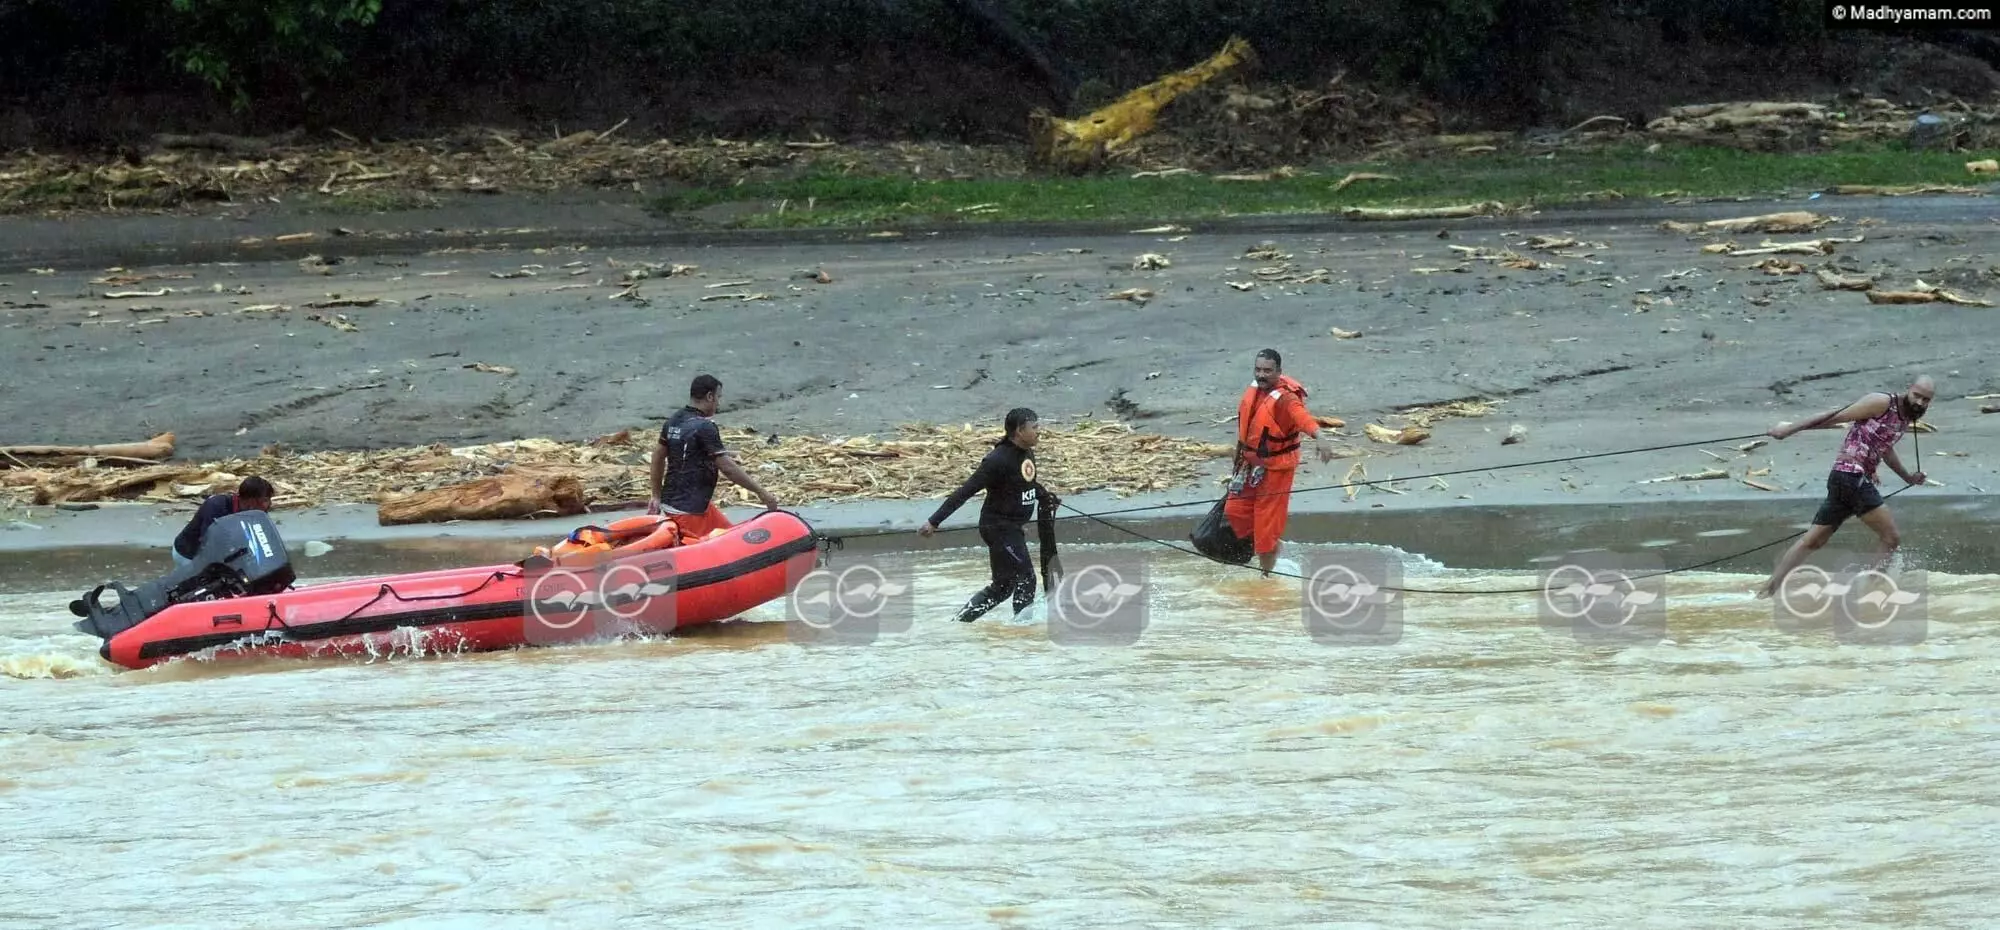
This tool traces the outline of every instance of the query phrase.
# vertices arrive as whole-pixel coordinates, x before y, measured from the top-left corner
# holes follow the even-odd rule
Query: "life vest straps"
[[[1274,457],[1298,450],[1302,445],[1297,433],[1283,434],[1277,434],[1265,429],[1255,450],[1262,457]],[[1280,444],[1275,446],[1271,445],[1274,439],[1279,440]]]
[[[1282,433],[1276,432],[1267,425],[1259,429],[1256,445],[1252,445],[1242,439],[1243,432],[1257,422],[1259,409],[1263,400],[1269,399],[1275,407],[1277,400],[1275,396],[1279,389],[1268,391],[1258,390],[1251,396],[1248,417],[1239,417],[1238,453],[1251,453],[1261,458],[1271,458],[1284,455],[1302,448],[1298,432]]]

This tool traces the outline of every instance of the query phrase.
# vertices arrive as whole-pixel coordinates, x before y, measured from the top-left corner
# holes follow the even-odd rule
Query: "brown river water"
[[[826,649],[794,642],[781,604],[677,637],[482,654],[337,661],[181,662],[138,672],[109,667],[62,607],[90,578],[16,572],[0,602],[0,927],[1333,927],[1986,928],[2000,903],[2000,711],[2000,589],[1982,557],[1931,558],[1923,640],[1901,645],[1847,643],[1827,628],[1782,628],[1750,592],[1776,552],[1669,579],[1665,640],[1617,647],[1542,627],[1536,594],[1411,595],[1397,641],[1363,646],[1317,642],[1304,631],[1300,585],[1153,549],[1076,546],[1064,551],[1072,575],[1097,552],[1148,553],[1147,627],[1132,646],[1069,645],[1001,608],[974,625],[947,619],[987,572],[983,551],[929,551],[914,564],[914,624],[868,645]],[[1540,583],[1520,538],[1471,549],[1472,528],[1430,550],[1396,548],[1409,587],[1520,588]],[[1784,535],[1799,515],[1752,524],[1701,529],[1613,521],[1680,563]],[[348,547],[300,564],[302,582],[386,569]],[[436,552],[384,556],[406,571],[451,563]]]

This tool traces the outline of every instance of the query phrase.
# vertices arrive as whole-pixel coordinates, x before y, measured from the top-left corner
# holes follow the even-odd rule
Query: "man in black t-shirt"
[[[257,476],[250,476],[243,480],[234,494],[219,494],[208,497],[176,537],[170,549],[176,567],[187,564],[199,551],[208,528],[220,517],[247,511],[269,511],[275,491],[267,480]]]
[[[664,425],[650,463],[650,485],[652,493],[648,514],[667,514],[687,534],[704,538],[716,529],[727,529],[733,525],[711,501],[720,474],[757,495],[768,509],[778,509],[780,503],[735,462],[724,446],[713,417],[718,408],[721,382],[712,375],[700,374],[690,384],[690,403],[669,417]]]

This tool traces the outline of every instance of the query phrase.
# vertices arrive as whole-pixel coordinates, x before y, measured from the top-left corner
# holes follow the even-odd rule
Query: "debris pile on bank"
[[[1636,145],[1692,145],[1766,151],[1809,151],[1862,142],[1905,142],[1916,148],[1984,153],[2000,147],[2000,96],[1984,102],[1946,99],[1924,106],[1901,105],[1879,97],[1808,101],[1750,101],[1705,103],[1674,107],[1641,126],[1615,114],[1595,116],[1559,130],[1538,132],[1482,131],[1450,132],[1435,103],[1409,96],[1344,85],[1340,77],[1319,88],[1254,83],[1206,87],[1190,92],[1166,109],[1157,132],[1133,144],[1127,162],[1150,172],[1252,172],[1219,176],[1248,181],[1294,176],[1301,165],[1332,160],[1385,159],[1580,150]],[[1841,193],[1913,193],[1957,191],[1934,186],[1926,189],[1857,189]],[[1969,182],[1997,171],[1968,162]]]
[[[440,444],[387,450],[298,452],[272,446],[255,458],[193,463],[131,459],[87,459],[58,464],[0,460],[0,493],[18,504],[51,505],[120,500],[154,503],[195,502],[209,494],[231,492],[244,476],[258,474],[273,482],[279,507],[289,509],[339,503],[378,503],[392,508],[407,495],[475,485],[501,496],[521,489],[486,480],[509,476],[548,492],[555,515],[643,504],[647,498],[647,468],[658,431],[643,427],[580,443],[539,438],[455,448]],[[856,499],[942,499],[968,476],[1000,433],[994,425],[903,425],[893,438],[777,436],[727,429],[723,439],[745,468],[788,507]],[[1041,480],[1060,496],[1099,489],[1125,495],[1193,486],[1212,463],[1230,459],[1232,446],[1141,433],[1116,422],[1086,420],[1067,424],[1047,423],[1037,453]],[[722,506],[757,505],[756,497],[726,481],[718,486]],[[493,519],[503,515],[470,510],[462,517],[425,512],[421,523],[441,519]]]
[[[1287,166],[1357,157],[1382,147],[1438,137],[1443,123],[1433,103],[1410,96],[1348,85],[1341,75],[1322,85],[1303,87],[1266,83],[1204,87],[1190,92],[1167,108],[1158,131],[1132,144],[1132,161],[1147,169],[1183,168],[1204,172],[1251,168],[1276,169],[1276,173],[1246,175],[1240,180],[1255,181],[1288,175]]]
[[[1843,145],[1858,142],[1908,141],[1915,147],[1951,151],[1989,148],[2000,144],[2000,98],[1981,103],[1947,99],[1926,107],[1904,107],[1885,99],[1872,97],[1824,103],[1758,101],[1713,103],[1676,107],[1644,126],[1644,134],[1654,140],[1761,150],[1789,150]]]
[[[1026,169],[1019,149],[931,143],[839,144],[829,141],[732,141],[637,143],[615,137],[615,128],[539,140],[496,130],[467,130],[433,139],[364,143],[341,140],[305,143],[295,134],[268,139],[216,135],[158,137],[150,152],[105,157],[27,152],[0,153],[0,210],[159,208],[206,202],[239,202],[313,194],[381,208],[419,207],[430,194],[522,194],[584,188],[662,188],[666,182],[716,186],[814,173],[931,178],[1020,176]]]
[[[343,137],[306,141],[300,131],[263,139],[214,134],[157,136],[148,147],[101,155],[0,152],[0,211],[154,209],[202,203],[337,197],[366,210],[423,207],[442,196],[600,189],[659,191],[678,184],[714,187],[811,175],[913,178],[923,180],[1018,178],[1032,173],[1029,140],[999,146],[917,142],[856,144],[831,140],[634,141],[621,136],[621,125],[538,139],[516,132],[471,127],[431,139],[365,142]],[[1345,80],[1344,75],[1311,87],[1252,81],[1216,82],[1174,91],[1178,95],[1105,160],[1110,170],[1154,174],[1201,173],[1228,180],[1266,181],[1310,172],[1304,166],[1330,161],[1454,157],[1655,144],[1716,146],[1769,151],[1807,151],[1861,141],[1909,143],[1913,148],[1969,152],[1967,183],[1989,181],[1999,169],[1989,156],[2000,144],[2000,96],[1984,101],[1941,99],[1922,107],[1857,96],[1820,101],[1743,101],[1679,105],[1639,126],[1625,116],[1599,115],[1559,130],[1457,132],[1434,102]]]

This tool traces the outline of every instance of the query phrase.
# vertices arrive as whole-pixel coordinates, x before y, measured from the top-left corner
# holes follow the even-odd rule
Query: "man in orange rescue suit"
[[[1253,538],[1260,567],[1267,577],[1274,568],[1280,539],[1288,519],[1289,497],[1299,459],[1300,435],[1312,436],[1321,462],[1332,461],[1332,451],[1320,434],[1318,424],[1305,405],[1306,390],[1298,381],[1282,374],[1280,353],[1267,347],[1257,353],[1253,367],[1254,379],[1239,401],[1237,459],[1225,505],[1225,514],[1238,538]]]

